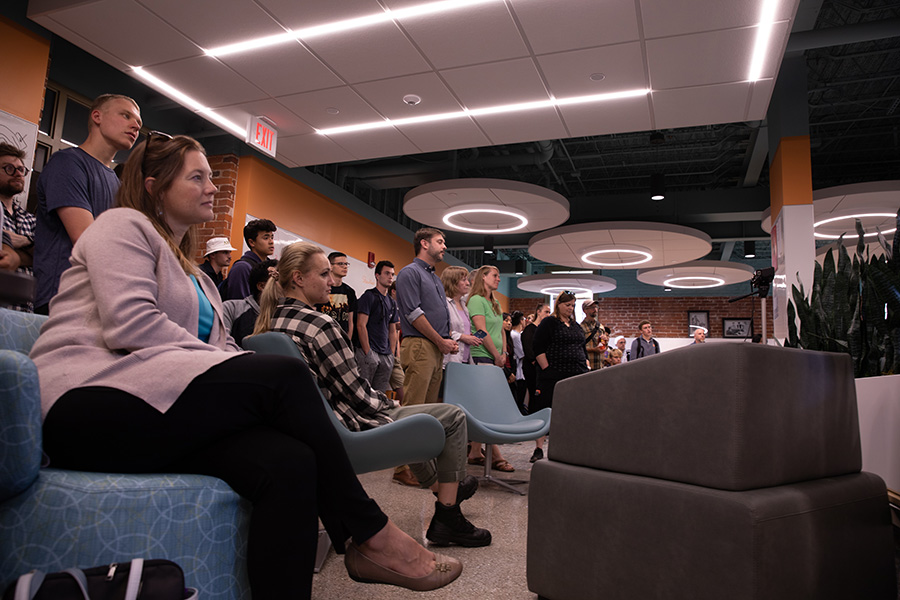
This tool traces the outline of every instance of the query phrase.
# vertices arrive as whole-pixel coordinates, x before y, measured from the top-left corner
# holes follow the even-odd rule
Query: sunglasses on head
[[[153,130],[148,133],[145,146],[141,169],[142,174],[146,175],[146,166],[147,156],[150,145],[155,138],[164,141],[168,141],[173,139],[173,136],[164,132]]]

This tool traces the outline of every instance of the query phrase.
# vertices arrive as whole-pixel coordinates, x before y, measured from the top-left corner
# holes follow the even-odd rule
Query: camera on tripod
[[[769,267],[762,269],[757,269],[751,281],[751,287],[756,289],[755,294],[758,294],[762,298],[766,297],[773,281],[775,273],[774,267]]]

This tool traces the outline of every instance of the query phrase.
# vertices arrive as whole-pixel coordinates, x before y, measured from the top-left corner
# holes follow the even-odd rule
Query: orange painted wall
[[[43,38],[0,16],[0,55],[5,58],[0,63],[0,81],[4,82],[3,91],[0,95],[0,109],[32,123],[39,123],[49,62],[50,42]]]
[[[773,223],[778,216],[782,207],[786,205],[794,205],[813,204],[811,174],[810,141],[810,136],[782,137],[770,167],[770,183],[771,219]]]
[[[390,260],[398,269],[414,259],[412,243],[375,224],[347,207],[300,183],[256,158],[245,156],[240,158],[231,238],[233,247],[240,248],[243,242],[242,229],[247,213],[274,221],[279,228],[287,229],[302,237],[339,250],[354,258],[366,262],[370,251],[375,253],[376,260]]]

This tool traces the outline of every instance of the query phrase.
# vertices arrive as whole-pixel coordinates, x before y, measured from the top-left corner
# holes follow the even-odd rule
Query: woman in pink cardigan
[[[300,362],[290,358],[242,353],[224,329],[221,301],[213,284],[194,264],[197,225],[212,219],[216,187],[203,148],[194,139],[151,132],[146,143],[135,148],[126,164],[116,208],[101,214],[78,241],[31,356],[37,366],[41,385],[44,447],[53,466],[89,471],[197,473],[219,477],[254,504],[247,560],[253,599],[310,597],[319,515],[339,548],[348,537],[346,567],[351,577],[358,580],[389,583],[418,590],[439,588],[456,578],[462,569],[457,560],[432,554],[396,527],[363,490],[318,396],[315,380]]]

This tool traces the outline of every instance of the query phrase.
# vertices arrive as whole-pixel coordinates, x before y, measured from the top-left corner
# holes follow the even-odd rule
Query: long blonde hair
[[[197,253],[197,225],[190,226],[181,240],[174,240],[174,233],[166,221],[163,199],[164,193],[169,190],[183,167],[186,154],[190,151],[197,151],[205,155],[205,150],[199,142],[187,136],[179,135],[170,139],[154,138],[153,143],[147,152],[148,140],[137,146],[131,153],[124,167],[121,184],[117,196],[117,206],[136,210],[147,216],[157,231],[166,241],[177,258],[184,272],[189,275],[199,275],[199,271],[191,258]],[[147,191],[144,181],[149,177],[153,177],[155,181],[151,192]]]
[[[271,330],[271,320],[280,298],[285,296],[284,290],[289,288],[292,284],[293,273],[299,271],[305,274],[310,270],[310,259],[317,254],[324,255],[324,251],[319,247],[306,242],[296,242],[284,248],[277,267],[277,277],[269,279],[260,296],[259,303],[260,309],[252,336]]]
[[[502,311],[499,303],[494,296],[492,291],[487,289],[484,284],[484,278],[487,273],[493,270],[499,273],[499,269],[495,266],[491,265],[484,265],[477,270],[475,276],[469,296],[470,298],[475,295],[481,296],[487,299],[492,305],[495,314],[499,315]]]

